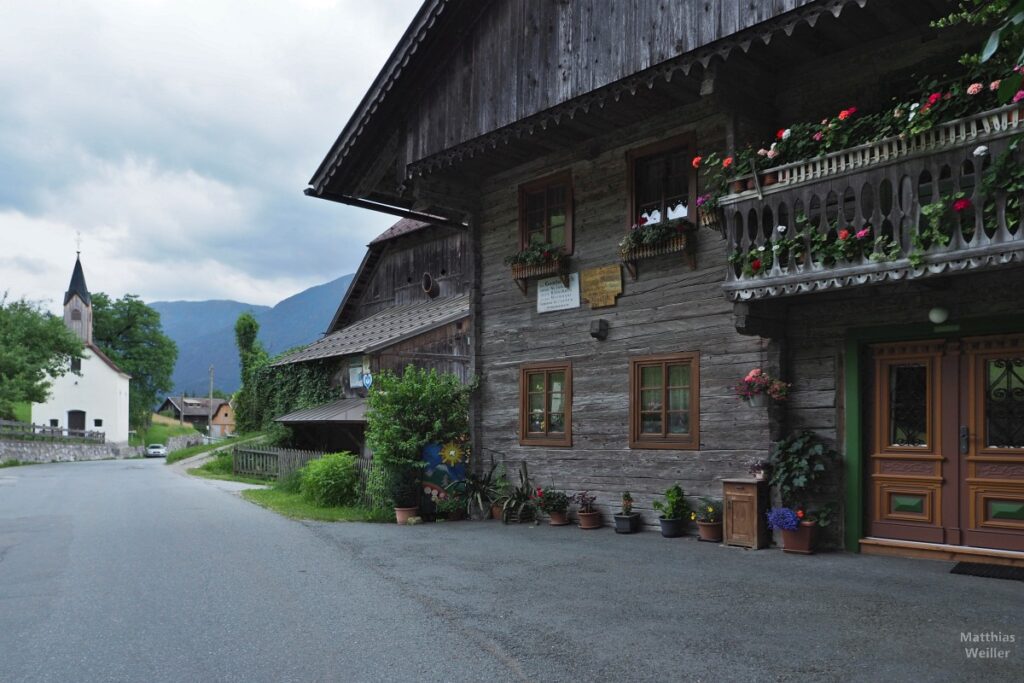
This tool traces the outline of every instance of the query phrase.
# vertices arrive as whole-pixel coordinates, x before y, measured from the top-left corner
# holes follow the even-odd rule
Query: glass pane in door
[[[908,364],[890,366],[889,389],[889,444],[898,447],[927,447],[928,411],[928,377],[927,366],[923,364]]]
[[[988,359],[985,363],[984,423],[985,446],[989,448],[1024,448],[1024,357]]]

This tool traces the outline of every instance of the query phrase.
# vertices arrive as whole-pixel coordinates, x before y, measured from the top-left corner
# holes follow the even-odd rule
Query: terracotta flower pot
[[[639,513],[630,513],[628,514],[620,514],[614,515],[615,531],[617,533],[629,534],[638,531],[641,519]]]
[[[723,537],[723,527],[722,522],[698,522],[698,537],[700,541],[713,542],[721,542]]]
[[[766,187],[772,185],[776,184],[778,181],[778,173],[773,171],[765,173],[761,177],[761,184]]]
[[[686,520],[681,518],[673,519],[667,519],[664,517],[660,517],[659,520],[661,528],[661,533],[663,537],[672,538],[683,536],[685,533]]]
[[[746,190],[746,181],[741,179],[742,180],[734,180],[730,182],[730,192],[734,194],[740,193]]]
[[[569,523],[568,515],[566,511],[556,512],[549,512],[549,525],[554,526],[561,526],[568,525]]]
[[[503,506],[498,504],[492,504],[491,509],[491,515],[493,519],[499,520],[503,520]]]
[[[405,525],[411,517],[417,516],[419,510],[418,507],[395,507],[394,509],[396,516],[396,522],[400,525]]]
[[[788,553],[809,554],[813,554],[814,540],[816,533],[816,523],[812,521],[802,521],[796,530],[782,530],[783,542],[783,550]]]
[[[601,527],[601,513],[596,511],[592,512],[584,512],[578,512],[579,522],[579,528],[584,529],[597,529]]]
[[[745,181],[746,190],[754,190],[756,187],[756,183],[753,176]]]

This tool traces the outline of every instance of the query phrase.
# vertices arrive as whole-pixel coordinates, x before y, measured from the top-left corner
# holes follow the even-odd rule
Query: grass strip
[[[373,510],[360,506],[337,507],[321,507],[311,502],[299,493],[293,493],[272,489],[253,489],[242,492],[242,498],[290,518],[334,522],[346,521],[351,522],[394,522],[394,512],[389,510]]]

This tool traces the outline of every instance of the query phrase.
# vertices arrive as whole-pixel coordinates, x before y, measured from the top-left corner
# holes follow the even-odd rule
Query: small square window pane
[[[549,412],[563,412],[563,394],[559,393],[552,393],[550,396],[550,401]]]
[[[548,432],[562,434],[565,432],[565,417],[563,413],[551,413],[549,417],[550,424]]]
[[[531,393],[528,399],[528,409],[532,412],[539,412],[543,413],[544,409],[544,393],[533,394]]]
[[[538,211],[543,212],[545,204],[545,194],[543,190],[526,193],[526,211],[531,212]]]
[[[673,411],[688,411],[690,394],[688,389],[669,389],[669,401],[668,410]]]
[[[552,227],[549,234],[550,235],[549,240],[552,245],[557,246],[565,246],[566,243],[564,226],[562,227]]]
[[[543,232],[545,225],[545,212],[541,210],[539,211],[535,211],[527,212],[526,217],[526,228],[528,232]]]
[[[668,414],[669,424],[669,433],[674,434],[685,434],[689,433],[689,412],[671,412]]]
[[[641,432],[645,434],[662,434],[662,429],[661,412],[657,413],[641,413]]]
[[[648,389],[661,388],[663,375],[662,368],[659,364],[658,366],[649,366],[641,368],[641,388]]]
[[[660,411],[662,407],[662,391],[659,389],[655,390],[645,390],[641,392],[641,411]]]
[[[544,418],[543,411],[534,411],[529,414],[528,431],[532,433],[541,433],[544,431],[543,424]]]
[[[669,386],[674,387],[689,387],[690,383],[690,367],[688,364],[670,365],[668,369],[669,379]]]
[[[530,393],[538,392],[542,393],[545,391],[544,372],[538,373],[530,373],[528,376],[528,385]]]
[[[565,203],[566,191],[566,186],[560,184],[552,186],[547,189],[547,202],[548,206],[558,205],[562,205]]]
[[[551,372],[549,375],[549,388],[552,393],[560,393],[564,392],[564,384],[565,374],[561,371],[556,372]]]

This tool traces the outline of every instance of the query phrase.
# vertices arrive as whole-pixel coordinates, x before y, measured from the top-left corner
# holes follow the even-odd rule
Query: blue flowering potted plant
[[[771,509],[767,514],[769,528],[780,530],[783,538],[783,550],[788,553],[813,554],[813,547],[814,533],[816,526],[812,520],[805,520],[806,514],[802,508],[779,507]]]

